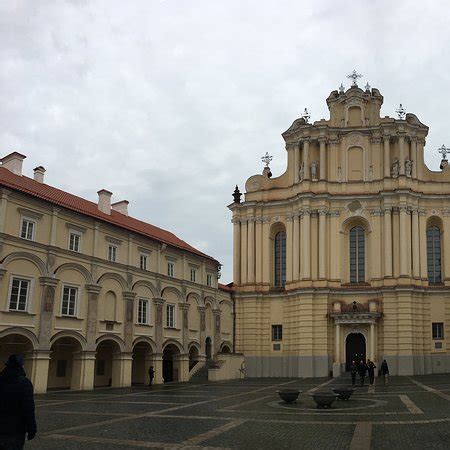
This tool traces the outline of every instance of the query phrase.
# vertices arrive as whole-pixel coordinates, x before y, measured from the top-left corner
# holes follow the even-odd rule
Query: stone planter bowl
[[[334,393],[338,395],[338,399],[341,400],[348,400],[352,395],[355,390],[356,389],[342,387],[344,388],[334,388],[332,389]]]
[[[277,391],[277,392],[279,396],[284,402],[288,403],[292,403],[296,401],[301,392],[301,391],[293,389],[284,389],[286,390],[281,390]]]
[[[313,398],[317,405],[317,408],[330,408],[331,404],[335,401],[338,396],[337,394],[329,392],[316,392],[311,394],[310,394]]]

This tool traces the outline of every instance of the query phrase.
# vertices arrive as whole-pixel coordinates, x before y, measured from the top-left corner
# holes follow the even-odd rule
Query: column
[[[132,352],[123,352],[121,353],[114,353],[112,357],[112,378],[111,387],[115,388],[118,387],[127,387],[131,386],[132,360]]]
[[[420,276],[423,281],[428,280],[427,255],[426,230],[426,226],[427,220],[426,213],[419,211],[419,240],[420,262]]]
[[[89,350],[96,350],[96,343],[98,323],[98,297],[101,290],[101,285],[93,284],[86,284],[85,287],[87,294],[88,303],[87,308],[87,337],[86,335]]]
[[[155,316],[154,327],[154,336],[156,348],[156,353],[162,354],[163,332],[163,307],[166,301],[162,298],[154,298],[153,300]]]
[[[200,306],[196,308],[199,312],[200,316],[200,339],[201,355],[205,355],[206,351],[205,349],[206,329],[206,325],[205,312],[206,308],[204,306]]]
[[[310,255],[311,243],[310,238],[311,240],[310,233],[310,217],[311,211],[307,210],[304,210],[303,213],[302,227],[301,231],[303,246],[303,257],[302,261],[303,273],[303,279],[309,280],[311,278]]]
[[[417,156],[417,139],[416,137],[412,137],[410,138],[411,152],[411,160],[413,161],[412,170],[412,178],[417,178],[418,154]]]
[[[327,176],[327,172],[326,151],[326,138],[324,137],[320,137],[322,138],[319,138],[320,147],[319,170],[320,174],[319,179],[320,181],[325,180],[326,180]]]
[[[383,234],[384,248],[384,277],[392,277],[392,222],[391,207],[384,207],[384,230]]]
[[[374,361],[375,359],[375,325],[374,323],[370,323],[370,357],[371,361]]]
[[[214,322],[214,338],[213,355],[217,355],[218,354],[220,350],[221,340],[221,313],[220,309],[214,309],[212,310]]]
[[[151,364],[148,366],[153,365],[155,376],[153,383],[156,384],[162,384],[164,383],[163,376],[163,357],[162,353],[156,353],[152,354]],[[148,368],[146,365],[146,376],[148,373]]]
[[[286,283],[292,282],[293,278],[293,218],[294,217],[290,216],[285,219],[287,220],[286,227],[287,225],[286,234]]]
[[[271,251],[272,241],[270,238],[270,222],[268,218],[262,218],[262,232],[263,236],[262,249],[263,253],[262,262],[262,268],[263,284],[271,284]]]
[[[388,179],[391,175],[391,171],[390,152],[390,136],[388,135],[384,135],[383,137],[384,151],[384,177],[388,177]]]
[[[38,337],[39,341],[39,350],[50,350],[50,341],[53,329],[54,304],[55,298],[55,290],[59,280],[51,277],[40,277],[39,280],[42,294],[41,297],[41,309],[39,319],[39,333]]]
[[[58,214],[60,210],[57,208],[53,208],[52,213],[51,233],[50,238],[50,245],[52,246],[56,246],[57,230]]]
[[[95,365],[95,360],[96,350],[92,351],[82,351],[78,352],[73,355],[71,385],[71,390],[92,390],[94,387]]]
[[[319,210],[319,270],[319,279],[326,279],[327,264],[326,247],[327,249],[326,228],[326,218],[327,210]]]
[[[416,149],[417,153],[417,163],[415,164],[417,171],[417,178],[422,179],[423,177],[423,168],[425,167],[424,158],[424,151],[425,139],[423,138],[419,138],[421,139],[417,139],[417,145]]]
[[[399,225],[400,235],[399,239],[400,241],[400,245],[399,249],[400,255],[400,276],[408,277],[407,260],[408,262],[407,253],[407,206],[399,206],[400,218],[400,227]]]
[[[241,280],[241,269],[240,265],[241,261],[241,238],[240,221],[237,217],[232,219],[233,227],[233,282],[237,285],[239,285]]]
[[[340,348],[341,344],[340,339],[340,324],[338,323],[336,323],[335,328],[335,362],[340,363],[341,358],[340,357]]]
[[[256,226],[255,239],[255,259],[256,273],[255,278],[256,284],[261,284],[262,282],[263,259],[262,254],[263,254],[262,245],[262,218],[257,218],[255,226]]]
[[[412,213],[412,256],[413,278],[420,278],[420,261],[419,238],[419,214],[418,210],[413,210]]]
[[[253,218],[249,218],[247,224],[248,229],[247,252],[247,282],[250,284],[254,284],[255,278],[255,235],[254,237],[255,222]]]
[[[27,376],[32,383],[34,388],[34,392],[38,394],[47,392],[48,375],[49,369],[50,353],[52,352],[45,350],[35,350],[25,355],[25,368]]]
[[[125,311],[124,318],[124,339],[126,351],[132,352],[133,335],[134,319],[134,300],[136,296],[136,293],[131,291],[123,291],[122,295],[124,302]]]
[[[241,269],[241,284],[243,285],[247,284],[247,228],[247,220],[241,220],[241,265],[240,263]]]
[[[330,256],[331,261],[330,268],[330,277],[332,281],[341,281],[341,260],[340,256],[341,250],[341,236],[339,222],[339,211],[330,211],[330,236],[331,234],[330,243]]]
[[[299,240],[300,234],[300,220],[298,214],[293,216],[293,273],[292,277],[293,281],[299,280],[299,258],[300,244]]]
[[[0,203],[0,232],[4,232],[6,218],[7,204],[8,200],[8,196],[11,191],[8,190],[3,188],[0,192],[1,192]]]
[[[189,381],[189,354],[181,354],[176,357],[174,361],[178,364],[178,381],[181,382],[185,382]]]
[[[372,273],[370,278],[376,280],[381,279],[381,269],[382,255],[381,253],[382,249],[381,242],[382,244],[381,229],[381,210],[373,210],[371,213],[373,227],[372,225],[373,235],[372,242],[376,243],[372,250]]]
[[[305,180],[310,178],[309,171],[310,170],[309,165],[309,138],[304,138],[303,141],[303,150],[302,161],[304,165],[304,178]]]
[[[399,174],[401,175],[405,175],[405,155],[406,151],[405,150],[405,138],[403,134],[399,134],[398,138],[399,142],[399,166],[400,164],[399,170]]]
[[[294,173],[294,183],[298,183],[299,181],[300,158],[300,144],[299,142],[294,144],[294,169],[293,167]]]
[[[181,327],[182,333],[182,342],[183,348],[185,353],[188,353],[189,337],[189,336],[188,313],[190,305],[189,303],[180,303],[179,302],[178,307],[180,311],[180,315],[182,319]]]

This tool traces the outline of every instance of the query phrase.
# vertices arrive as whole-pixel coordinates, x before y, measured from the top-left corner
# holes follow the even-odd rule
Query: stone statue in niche
[[[406,160],[405,163],[405,173],[407,177],[411,177],[412,176],[412,172],[413,162],[412,160]]]
[[[302,162],[300,166],[299,173],[299,180],[302,181],[303,181],[304,177],[304,162]]]
[[[313,181],[317,181],[317,177],[318,163],[316,162],[312,162],[311,167],[311,178]]]
[[[397,178],[399,175],[399,163],[398,159],[395,159],[393,163],[391,171],[391,175],[393,178]]]

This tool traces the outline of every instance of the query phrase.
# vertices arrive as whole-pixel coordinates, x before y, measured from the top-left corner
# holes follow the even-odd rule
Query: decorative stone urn
[[[338,395],[338,399],[341,400],[348,400],[352,395],[355,390],[351,388],[347,387],[344,387],[340,388],[334,388],[332,389],[334,393]]]
[[[311,394],[310,394],[313,398],[317,405],[317,408],[330,408],[332,404],[336,399],[338,396],[337,394],[329,392],[315,392]]]
[[[287,403],[292,403],[296,401],[301,392],[301,391],[293,389],[284,389],[286,390],[281,390],[277,391],[278,394],[283,401]]]

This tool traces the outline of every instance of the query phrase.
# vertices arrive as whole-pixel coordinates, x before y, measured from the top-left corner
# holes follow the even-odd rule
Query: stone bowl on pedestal
[[[315,392],[311,394],[310,394],[313,398],[317,405],[317,408],[330,408],[332,403],[335,401],[338,396],[337,394],[330,392]]]
[[[294,389],[285,389],[277,391],[277,392],[279,396],[284,402],[288,403],[292,403],[296,401],[301,392],[301,391]]]
[[[349,400],[355,390],[355,389],[347,387],[342,387],[340,388],[334,388],[332,389],[334,393],[338,395],[338,399],[341,400]]]

